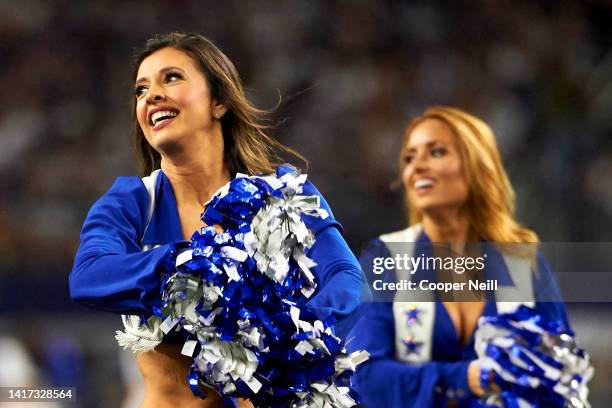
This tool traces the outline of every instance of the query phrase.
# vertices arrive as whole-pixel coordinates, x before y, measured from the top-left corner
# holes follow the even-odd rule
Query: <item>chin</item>
[[[419,197],[419,198],[411,200],[410,202],[413,207],[419,211],[423,212],[436,207],[440,205],[440,200],[436,200],[429,197]]]
[[[443,199],[437,199],[433,197],[421,198],[417,200],[412,201],[412,204],[415,209],[422,213],[425,213],[442,209],[452,207],[454,203],[447,201]]]
[[[462,203],[454,202],[455,201],[450,202],[446,200],[439,200],[441,201],[430,202],[425,204],[419,205],[415,205],[414,208],[418,210],[423,215],[429,214],[433,216],[447,214],[445,215],[453,214],[457,214],[457,211],[461,211]]]
[[[165,128],[157,134],[152,136],[151,144],[156,151],[170,150],[174,147],[181,138],[176,132],[164,132]]]

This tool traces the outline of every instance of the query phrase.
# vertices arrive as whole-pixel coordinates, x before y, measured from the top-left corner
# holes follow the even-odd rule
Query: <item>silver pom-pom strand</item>
[[[141,317],[136,315],[122,315],[122,321],[126,331],[116,331],[115,339],[118,341],[119,346],[136,354],[147,352],[152,350],[162,342],[163,337],[163,333],[160,327],[162,322],[157,316],[152,316],[143,323]]]

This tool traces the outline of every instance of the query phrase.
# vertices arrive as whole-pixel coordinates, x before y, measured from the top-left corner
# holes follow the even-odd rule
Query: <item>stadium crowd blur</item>
[[[517,195],[518,219],[538,232],[543,241],[612,241],[612,19],[612,8],[604,1],[464,1],[460,2],[392,1],[313,2],[309,1],[131,1],[3,0],[0,6],[0,231],[0,336],[18,338],[27,349],[45,384],[77,383],[90,392],[80,400],[83,406],[113,406],[123,393],[120,382],[103,380],[105,374],[117,372],[119,363],[112,363],[116,347],[112,336],[119,319],[73,306],[67,298],[67,279],[83,219],[94,200],[109,188],[116,176],[135,174],[129,107],[132,89],[129,62],[133,48],[154,33],[173,30],[196,31],[213,39],[234,61],[258,107],[273,108],[281,97],[272,132],[284,143],[303,153],[309,160],[309,175],[331,204],[353,250],[381,232],[395,230],[405,224],[400,192],[389,188],[397,173],[397,159],[404,127],[411,116],[434,104],[454,105],[476,113],[492,125]],[[612,353],[597,355],[597,339],[579,330],[602,304],[573,312],[570,304],[570,317],[578,329],[578,339],[591,340],[597,373],[593,385],[593,402],[611,403],[612,393],[605,385],[612,372]],[[597,323],[610,329],[612,322],[608,319]]]

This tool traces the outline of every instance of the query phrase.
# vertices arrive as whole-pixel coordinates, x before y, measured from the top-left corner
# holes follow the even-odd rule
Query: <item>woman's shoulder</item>
[[[389,248],[385,242],[381,238],[382,235],[371,239],[361,246],[361,250],[359,253],[361,259],[365,259],[374,257],[385,256],[390,256]]]
[[[378,256],[381,254],[385,254],[389,252],[389,251],[384,242],[379,238],[381,237],[376,237],[362,245],[360,253],[361,258],[369,256]]]
[[[379,236],[379,240],[386,243],[402,242],[416,242],[418,239],[422,231],[422,227],[420,224],[416,224],[401,230],[383,234]]]
[[[122,197],[126,198],[131,197],[138,199],[146,198],[148,196],[147,189],[142,179],[137,176],[118,176],[111,186],[101,198],[107,197]],[[146,177],[144,181],[146,181]]]
[[[137,176],[118,176],[113,183],[110,188],[108,192],[127,193],[133,193],[145,189],[143,179]],[[152,176],[149,176],[144,178],[145,179]]]
[[[96,201],[92,207],[90,213],[115,211],[116,209],[125,210],[129,210],[129,212],[142,213],[148,211],[149,198],[149,194],[145,185],[140,177],[134,176],[121,176],[116,178],[110,188],[100,197]]]
[[[365,259],[367,260],[376,257],[388,257],[399,248],[405,251],[405,243],[413,243],[417,241],[421,235],[422,231],[421,224],[417,224],[400,230],[382,234],[363,245],[360,252],[360,261]]]

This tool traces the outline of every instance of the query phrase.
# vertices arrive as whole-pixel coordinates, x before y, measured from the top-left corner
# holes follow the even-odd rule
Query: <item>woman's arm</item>
[[[330,216],[324,219],[305,215],[301,216],[306,225],[315,235],[315,243],[308,252],[308,256],[316,262],[317,266],[313,268],[313,272],[317,278],[317,293],[306,303],[315,313],[319,319],[324,319],[330,315],[336,317],[335,333],[343,339],[356,320],[358,307],[361,302],[368,302],[372,299],[367,283],[363,277],[359,263],[341,235],[342,227],[334,218],[330,207],[312,183],[306,181],[302,194],[319,196],[320,202],[320,207],[326,210]]]
[[[108,192],[95,203],[89,212],[83,226],[72,272],[69,279],[70,293],[73,300],[93,308],[117,313],[151,315],[153,307],[161,307],[159,272],[165,268],[173,246],[167,244],[146,252],[142,252],[139,242],[144,230],[148,216],[148,194],[141,180],[135,177],[117,178],[117,180]]]
[[[534,277],[534,293],[536,301],[535,309],[547,320],[561,322],[569,329],[571,329],[560,291],[552,270],[549,263],[543,255],[539,253],[537,255],[537,268]]]
[[[309,255],[317,264],[313,271],[317,277],[318,287],[314,297],[306,304],[316,313],[318,318],[324,319],[331,314],[336,318],[335,333],[341,338],[345,337],[355,320],[357,308],[361,302],[370,302],[371,296],[369,290],[362,277],[359,265],[337,228],[329,227],[320,232],[316,236],[316,242],[313,246]]]

